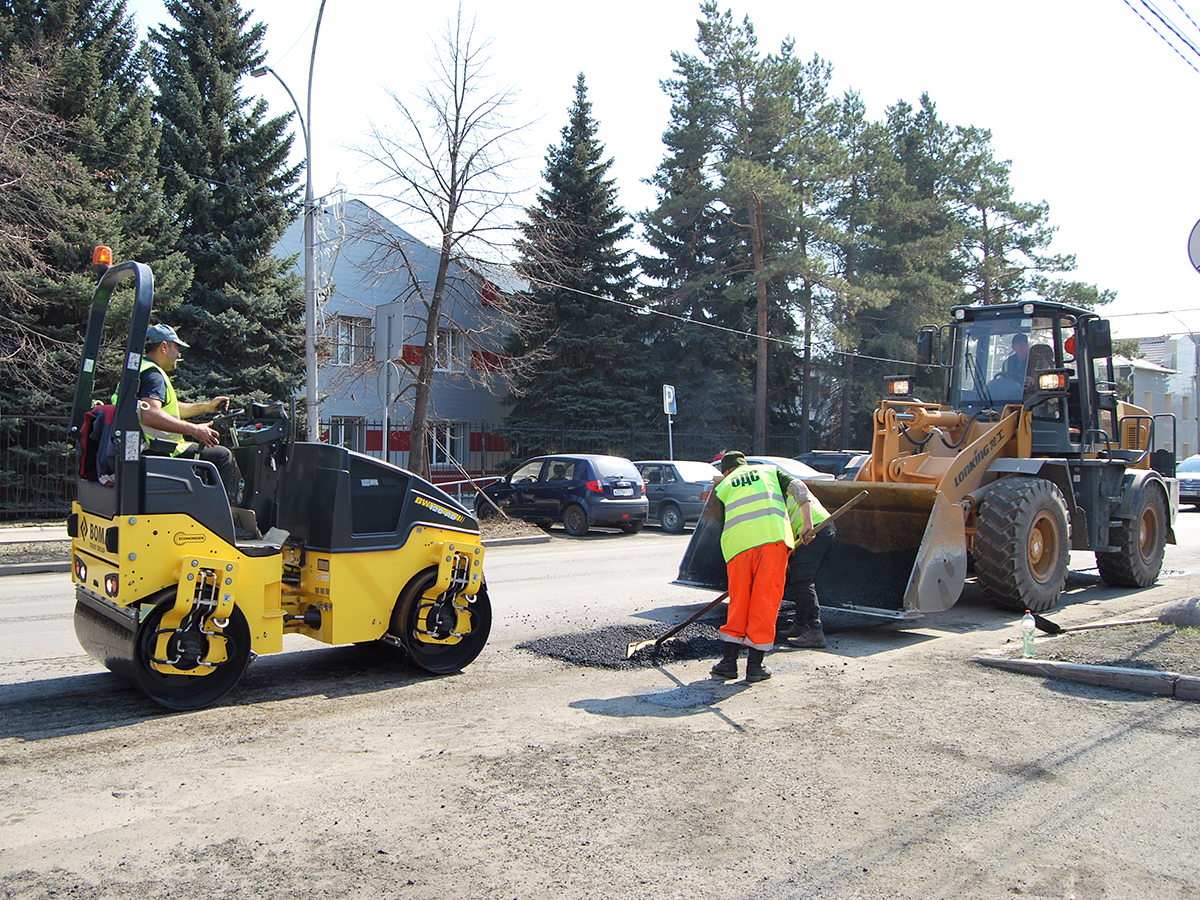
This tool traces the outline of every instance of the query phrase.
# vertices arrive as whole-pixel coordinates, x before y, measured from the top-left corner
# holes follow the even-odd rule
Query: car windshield
[[[1191,457],[1178,464],[1177,472],[1183,472],[1187,473],[1200,472],[1200,457]]]
[[[674,465],[679,473],[682,480],[690,482],[707,482],[712,480],[715,475],[719,474],[719,470],[710,463],[695,461],[675,461]]]
[[[626,459],[617,457],[596,457],[591,460],[593,466],[597,472],[599,478],[610,480],[615,479],[623,479],[640,480],[639,472],[632,462]]]

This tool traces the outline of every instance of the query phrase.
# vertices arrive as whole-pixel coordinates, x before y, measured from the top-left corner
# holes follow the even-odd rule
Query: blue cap
[[[157,344],[164,341],[172,342],[183,348],[188,348],[189,344],[180,339],[174,329],[170,325],[162,324],[157,324],[149,327],[146,334],[146,343],[152,343]]]

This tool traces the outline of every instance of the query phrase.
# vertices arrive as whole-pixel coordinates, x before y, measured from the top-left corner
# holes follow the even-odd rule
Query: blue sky
[[[1198,130],[1195,122],[1200,76],[1141,21],[1124,0],[840,0],[745,0],[728,4],[737,16],[750,15],[764,49],[776,49],[783,36],[792,35],[804,57],[816,52],[834,64],[834,91],[857,89],[876,118],[898,98],[914,103],[928,90],[945,122],[991,128],[998,157],[1012,159],[1012,182],[1021,201],[1047,201],[1058,235],[1053,250],[1078,256],[1076,277],[1119,292],[1109,312],[1118,336],[1138,336],[1200,327],[1200,276],[1186,258],[1188,234],[1200,216],[1200,182],[1195,171]],[[632,212],[653,205],[653,191],[644,183],[660,160],[668,106],[658,81],[671,75],[670,50],[693,51],[699,4],[690,0],[612,0],[602,5],[512,0],[462,6],[477,22],[477,35],[490,38],[494,85],[517,90],[513,120],[534,123],[524,132],[524,158],[513,162],[516,181],[536,187],[547,147],[558,140],[578,72],[583,72],[625,208]],[[313,95],[314,183],[318,195],[343,185],[351,194],[365,194],[371,179],[351,147],[364,144],[369,120],[385,125],[397,121],[386,88],[408,97],[429,77],[428,56],[458,3],[430,0],[422,4],[352,0],[328,1],[317,48]],[[267,57],[303,104],[318,0],[243,1],[268,28]],[[249,81],[245,90],[265,96],[274,112],[287,112],[292,104],[273,78]],[[131,0],[130,8],[145,27],[165,19],[161,0]],[[1174,0],[1160,0],[1158,5],[1186,24]],[[1175,315],[1150,317],[1141,313],[1163,310]],[[419,235],[421,225],[400,221]]]

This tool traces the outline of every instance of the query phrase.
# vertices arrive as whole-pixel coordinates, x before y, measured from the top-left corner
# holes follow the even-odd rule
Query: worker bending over
[[[790,492],[799,502],[801,483],[771,465],[748,465],[741,451],[729,451],[721,460],[722,478],[713,490],[724,511],[724,523],[721,538],[722,553],[727,565],[729,602],[726,624],[720,630],[724,646],[723,657],[712,669],[712,675],[722,679],[738,678],[738,659],[742,645],[749,647],[746,681],[755,682],[770,678],[772,673],[763,663],[764,653],[774,646],[776,618],[781,604],[789,556],[794,546],[793,527],[784,500]]]
[[[783,598],[796,604],[793,619],[780,632],[789,645],[800,648],[823,648],[827,646],[820,617],[820,608],[815,582],[815,575],[821,563],[833,545],[837,527],[832,523],[815,533],[814,528],[829,518],[829,513],[811,493],[803,481],[793,480],[787,501],[797,545],[788,562]]]

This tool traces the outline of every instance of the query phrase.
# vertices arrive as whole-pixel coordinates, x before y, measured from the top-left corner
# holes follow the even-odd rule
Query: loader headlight
[[[73,560],[75,580],[81,583],[86,583],[87,577],[87,567],[80,556],[76,555]]]
[[[891,396],[908,396],[911,392],[911,383],[909,379],[905,377],[894,377],[887,379],[886,384],[887,393]]]
[[[1067,377],[1065,373],[1061,372],[1043,372],[1038,377],[1038,383],[1039,391],[1044,392],[1053,392],[1066,390],[1067,386]]]

